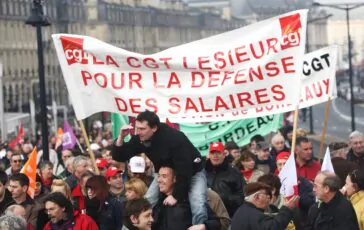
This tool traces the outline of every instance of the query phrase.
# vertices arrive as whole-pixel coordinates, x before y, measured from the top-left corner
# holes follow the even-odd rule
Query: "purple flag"
[[[64,133],[62,139],[63,143],[62,144],[63,149],[73,149],[77,141],[77,139],[72,129],[67,120],[65,120],[64,123]]]

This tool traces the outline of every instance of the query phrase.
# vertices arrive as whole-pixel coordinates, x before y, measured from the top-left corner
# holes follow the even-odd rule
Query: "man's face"
[[[78,177],[82,175],[83,174],[88,171],[88,166],[89,166],[87,161],[85,160],[83,160],[79,162],[75,169],[75,173]]]
[[[27,219],[26,217],[26,213],[25,209],[21,206],[16,206],[13,211],[12,213],[17,216],[19,216],[25,219]]]
[[[15,156],[13,156],[10,162],[12,170],[15,171],[20,171],[23,165],[22,163],[21,156],[19,155]]]
[[[270,198],[271,198],[269,194],[268,195],[266,191],[260,191],[256,194],[255,198],[255,202],[254,202],[255,204],[258,208],[266,210],[268,207],[270,202]]]
[[[160,190],[160,192],[166,194],[164,195],[169,195],[172,193],[175,181],[175,177],[172,169],[167,167],[161,167],[159,171],[158,178],[158,182]]]
[[[109,178],[108,183],[110,186],[111,187],[117,189],[122,189],[124,187],[123,183],[122,174],[118,173],[120,174],[116,174],[116,175]]]
[[[135,125],[136,127],[136,133],[139,137],[141,141],[146,141],[150,139],[157,130],[157,127],[155,127],[151,128],[148,123],[147,121],[136,121]]]
[[[257,155],[257,158],[260,160],[265,161],[263,160],[268,160],[270,155],[269,149],[260,149],[256,151]]]
[[[311,160],[313,155],[313,150],[312,143],[310,142],[301,142],[297,149],[296,153],[298,158],[299,157],[302,160],[307,161]]]
[[[226,155],[222,152],[217,151],[213,151],[209,153],[209,157],[211,164],[215,166],[220,165],[223,163],[225,156]]]
[[[65,208],[62,208],[57,204],[50,201],[47,201],[45,204],[45,209],[48,214],[49,217],[51,222],[53,223],[57,223],[58,221],[62,220],[64,216]]]
[[[62,158],[63,162],[66,162],[71,156],[72,158],[72,152],[69,150],[63,150],[62,153]]]
[[[364,154],[364,138],[362,137],[355,137],[351,139],[350,143],[353,150],[355,154],[359,156],[363,156]]]
[[[240,150],[238,149],[233,149],[231,150],[230,151],[231,156],[235,159],[233,160],[235,160],[239,158],[240,158],[241,154]]]
[[[45,166],[44,170],[43,168],[41,172],[44,179],[48,179],[52,178],[53,174],[53,169],[52,169],[49,165]]]
[[[281,160],[277,160],[276,163],[278,172],[280,172],[283,168],[287,161],[287,159],[279,159]]]
[[[8,189],[11,194],[13,199],[17,199],[21,197],[26,194],[28,186],[21,186],[19,181],[16,181],[10,180]]]
[[[107,160],[108,164],[111,164],[112,160],[111,151],[107,150],[102,153],[102,157]]]
[[[283,137],[281,138],[276,138],[272,143],[273,146],[276,151],[280,151],[284,149],[284,141]]]
[[[133,215],[131,218],[132,221],[134,226],[138,228],[140,230],[151,230],[152,224],[154,220],[153,221],[152,213],[152,209],[148,209],[150,210],[145,211],[140,214],[138,218],[135,218]]]
[[[318,199],[321,200],[323,199],[327,191],[326,190],[328,189],[323,186],[323,182],[325,178],[325,176],[320,174],[318,175],[317,175],[314,181],[313,191]]]

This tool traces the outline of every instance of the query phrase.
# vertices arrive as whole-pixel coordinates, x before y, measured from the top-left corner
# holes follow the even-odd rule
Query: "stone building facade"
[[[59,105],[69,105],[68,95],[51,39],[51,33],[65,33],[89,35],[125,49],[143,53],[153,53],[177,45],[243,26],[243,22],[239,20],[223,20],[220,15],[203,12],[188,10],[182,1],[177,0],[47,0],[44,7],[47,15],[51,20],[52,25],[48,27],[43,27],[43,37],[46,83],[47,102],[50,106],[53,99]],[[35,28],[25,24],[26,19],[30,14],[33,0],[0,0],[0,60],[3,64],[3,80],[4,106],[5,112],[29,112],[29,100],[34,100],[37,108],[39,99],[36,33]]]

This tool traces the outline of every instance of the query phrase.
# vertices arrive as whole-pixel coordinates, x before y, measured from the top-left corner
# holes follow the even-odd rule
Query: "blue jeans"
[[[192,225],[202,224],[208,219],[207,208],[207,182],[205,170],[204,169],[195,174],[191,179],[191,184],[189,194],[188,193],[189,199],[189,203],[191,208],[192,216]],[[159,187],[157,181],[158,175],[156,172],[154,175],[154,179],[144,197],[150,202],[153,207],[157,204],[159,196]]]

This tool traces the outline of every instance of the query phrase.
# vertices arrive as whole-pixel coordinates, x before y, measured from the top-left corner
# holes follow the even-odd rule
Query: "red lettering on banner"
[[[272,92],[276,94],[272,97],[276,100],[279,101],[283,101],[285,98],[285,94],[283,90],[283,86],[281,85],[273,85],[272,88]]]
[[[112,56],[108,55],[106,55],[106,65],[113,65],[117,67],[120,67],[116,61],[114,60]]]
[[[219,51],[215,53],[214,56],[215,61],[219,62],[215,64],[215,67],[218,69],[222,69],[226,67],[226,62],[224,58],[223,59],[224,53],[220,51]]]
[[[156,113],[158,112],[157,101],[155,98],[148,98],[150,99],[146,99],[146,106],[151,109],[148,109]]]
[[[149,111],[157,112],[158,110],[156,103],[157,105],[157,100],[154,98],[148,98],[144,100],[145,99],[137,98],[133,98],[125,99],[116,97],[114,98],[116,105],[117,109],[121,112],[128,112],[128,111],[134,114],[137,114],[143,111],[145,109],[142,109],[143,105],[145,105],[146,109],[151,110]]]
[[[157,64],[155,59],[148,57],[149,58],[145,58],[143,61],[143,64],[147,67],[153,69],[158,69],[159,67],[159,65]]]
[[[267,95],[266,89],[257,89],[259,90],[255,90],[255,95],[257,99],[257,103],[259,104],[263,104],[271,102],[269,101],[271,100],[267,99],[268,93]],[[265,100],[263,99],[266,98]]]
[[[203,73],[199,72],[192,72],[192,83],[191,88],[198,88],[203,86],[204,84],[205,78]],[[196,84],[198,83],[197,79],[200,79],[200,84]]]
[[[140,85],[141,78],[142,80],[142,75],[140,73],[136,72],[132,72],[130,73],[129,74],[129,88],[132,89],[133,87],[133,83],[139,88],[143,88],[141,84]]]
[[[278,67],[276,62],[269,62],[266,64],[267,76],[272,77],[278,76],[280,72],[280,71],[279,67]]]
[[[293,56],[288,56],[290,57],[285,57],[281,59],[282,64],[284,72],[287,73],[295,73],[294,64]],[[290,70],[289,71],[288,67],[291,67],[289,66],[294,67]]]
[[[199,69],[204,70],[210,70],[213,68],[209,67],[207,66],[209,65],[204,66],[204,64],[209,64],[210,62],[209,58],[208,56],[204,56],[202,57],[198,57],[198,65]]]
[[[249,61],[250,59],[247,54],[247,51],[245,50],[246,46],[244,46],[246,45],[235,48],[235,52],[236,58],[239,64],[240,63],[241,63]]]
[[[169,82],[168,83],[167,88],[171,88],[174,84],[175,85],[179,88],[181,88],[181,84],[179,78],[175,72],[172,72],[170,76]]]
[[[107,86],[107,79],[105,75],[106,74],[100,73],[96,73],[94,76],[94,80],[96,83],[97,84],[102,88],[106,88]]]
[[[179,114],[181,111],[181,106],[179,104],[180,101],[179,98],[174,97],[169,99],[169,104],[171,107],[172,108],[168,109],[169,113],[173,114],[174,115]]]
[[[96,65],[103,65],[106,63],[102,62],[104,61],[98,60],[96,56],[93,56],[93,64]]]
[[[131,67],[136,68],[141,68],[141,64],[139,64],[139,59],[135,57],[128,57],[126,60],[128,65]],[[137,64],[134,63],[137,62]]]
[[[140,98],[139,98],[131,98],[133,99],[129,99],[130,108],[132,113],[139,113],[143,111],[140,110],[141,106],[140,104],[141,100]]]
[[[114,98],[117,106],[117,109],[121,112],[126,112],[128,109],[126,102],[121,98],[116,98],[116,97]]]
[[[187,57],[183,57],[183,67],[186,69],[195,70],[198,68],[189,68],[187,62]]]
[[[81,71],[82,81],[83,79],[83,83],[86,87],[88,84],[88,80],[92,80],[92,75],[87,71]]]
[[[173,59],[170,57],[164,57],[159,59],[161,60],[159,61],[162,61],[168,70],[169,69],[171,68],[168,62],[169,61]]]
[[[218,87],[219,86],[219,82],[220,78],[219,79],[220,73],[220,71],[210,71],[209,74],[208,87],[210,88],[214,87]],[[218,75],[216,77],[212,76],[214,75]]]

